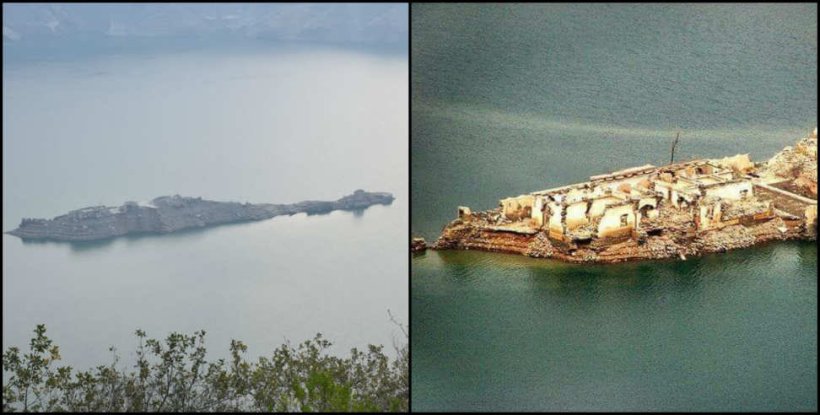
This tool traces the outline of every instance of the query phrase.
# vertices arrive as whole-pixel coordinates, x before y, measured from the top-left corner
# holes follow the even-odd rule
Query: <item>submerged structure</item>
[[[721,159],[701,159],[661,166],[647,165],[590,177],[589,181],[530,193],[500,200],[498,208],[482,212],[473,212],[467,207],[458,207],[458,218],[446,226],[432,247],[436,249],[470,249],[521,254],[534,257],[553,258],[573,262],[618,262],[630,260],[674,258],[745,247],[771,240],[803,239],[816,240],[817,231],[817,128],[793,147],[787,147],[767,162],[753,164],[747,153]]]
[[[100,240],[130,234],[153,233],[169,233],[190,228],[199,228],[222,224],[266,219],[281,215],[291,215],[299,213],[316,214],[328,213],[334,210],[361,210],[375,204],[390,205],[394,199],[391,193],[358,191],[334,201],[305,201],[293,204],[258,204],[204,200],[200,197],[164,196],[156,198],[146,204],[128,202],[118,207],[97,206],[78,209],[52,219],[23,219],[19,227],[8,233],[26,240],[84,241]]]

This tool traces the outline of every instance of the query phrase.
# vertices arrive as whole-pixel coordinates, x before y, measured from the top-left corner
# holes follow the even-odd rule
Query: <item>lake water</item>
[[[462,205],[481,210],[495,207],[501,198],[586,180],[589,176],[639,165],[667,163],[675,131],[682,131],[675,160],[749,153],[754,160],[763,160],[805,135],[817,125],[817,5],[548,5],[413,5],[411,12],[411,224],[411,233],[433,241]],[[689,410],[714,411],[817,410],[817,268],[815,243],[780,243],[680,262],[653,262],[607,266],[578,266],[500,254],[469,252],[428,252],[411,259],[412,410]]]
[[[108,345],[116,345],[125,360],[134,355],[138,327],[161,339],[172,331],[206,330],[210,357],[226,357],[231,338],[246,342],[251,357],[269,353],[285,341],[300,342],[320,332],[335,344],[333,352],[343,354],[350,348],[382,343],[391,354],[393,342],[404,343],[388,312],[407,325],[408,121],[408,71],[406,55],[329,49],[288,47],[201,52],[141,53],[4,64],[3,127],[3,231],[14,229],[23,217],[53,217],[90,204],[118,205],[128,200],[144,201],[172,193],[225,201],[289,203],[305,200],[334,200],[357,189],[392,192],[397,198],[391,206],[373,206],[362,213],[338,212],[317,216],[299,215],[162,236],[133,237],[88,244],[28,243],[3,234],[3,349],[13,345],[26,348],[35,324],[45,323],[51,337],[59,344],[66,364],[83,367],[110,362]]]

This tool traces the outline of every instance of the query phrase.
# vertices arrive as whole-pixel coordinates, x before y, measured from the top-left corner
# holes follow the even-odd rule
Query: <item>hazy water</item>
[[[87,244],[25,243],[13,236],[3,235],[3,346],[26,346],[36,323],[45,323],[68,364],[82,366],[108,362],[107,345],[116,345],[126,358],[135,349],[134,329],[141,328],[153,336],[164,337],[171,331],[207,330],[209,351],[225,356],[231,337],[245,341],[252,356],[267,353],[287,339],[298,342],[320,332],[337,345],[336,352],[372,343],[390,346],[401,332],[389,321],[388,310],[407,324],[407,59],[402,57],[320,49],[298,51],[272,49],[261,51],[124,55],[4,66],[3,183],[3,231],[15,228],[22,217],[52,217],[80,207],[98,204],[113,205],[175,193],[217,200],[284,203],[306,200],[334,200],[358,188],[392,192],[397,198],[391,206],[374,206],[359,214],[342,211],[320,216],[300,215],[158,237],[121,238],[110,242]]]
[[[591,175],[648,163],[665,164],[676,128],[683,131],[676,160],[749,153],[754,160],[764,160],[812,130],[817,122],[817,5],[549,5],[416,5],[412,6],[411,232],[433,241],[461,204],[482,210],[495,207],[501,198],[585,180]],[[575,267],[488,253],[429,253],[411,260],[413,410],[583,409],[712,410],[816,409],[816,244],[778,244],[725,255],[674,263],[651,263],[605,267]]]

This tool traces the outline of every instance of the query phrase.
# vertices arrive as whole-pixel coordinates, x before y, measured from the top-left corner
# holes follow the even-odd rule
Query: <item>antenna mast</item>
[[[677,145],[679,139],[680,133],[680,131],[678,131],[675,139],[672,146],[671,153],[670,164],[672,164],[674,163],[674,159],[675,149]]]

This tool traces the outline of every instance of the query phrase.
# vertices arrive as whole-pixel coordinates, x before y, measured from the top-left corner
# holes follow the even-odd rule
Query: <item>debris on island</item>
[[[416,253],[420,252],[424,252],[427,248],[427,244],[424,238],[418,237],[414,237],[411,241],[411,252]]]
[[[720,159],[699,159],[660,166],[646,165],[590,177],[589,181],[502,199],[496,209],[476,213],[467,207],[458,207],[458,217],[446,226],[432,248],[493,251],[575,262],[610,263],[637,260],[689,257],[714,252],[721,252],[776,240],[816,240],[817,229],[817,128],[793,146],[786,147],[767,162],[753,163],[746,153]]]

